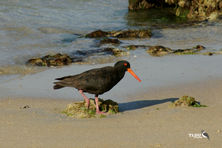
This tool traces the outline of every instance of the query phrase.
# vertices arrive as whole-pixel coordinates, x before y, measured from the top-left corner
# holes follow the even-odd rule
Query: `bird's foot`
[[[108,113],[104,112],[98,110],[97,109],[96,114],[102,115],[106,115]]]

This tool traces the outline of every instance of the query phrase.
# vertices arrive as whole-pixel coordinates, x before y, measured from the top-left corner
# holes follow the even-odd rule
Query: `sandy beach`
[[[221,114],[222,110],[222,91],[222,79],[207,79],[203,81],[192,83],[188,83],[174,86],[149,89],[146,94],[138,94],[137,97],[132,97],[120,104],[120,113],[105,118],[75,119],[66,116],[60,113],[67,105],[73,101],[69,100],[61,100],[42,98],[9,98],[0,100],[0,147],[5,148],[13,147],[22,148],[43,148],[48,147],[59,148],[64,147],[68,148],[75,147],[99,148],[106,147],[129,147],[164,148],[183,147],[187,148],[194,147],[218,148],[221,147],[222,129],[222,118]],[[209,106],[200,108],[188,107],[170,107],[171,102],[184,95],[189,95],[194,97],[203,104]],[[205,130],[210,136],[210,140],[203,138],[198,138],[190,137],[189,134],[200,134],[201,130]]]

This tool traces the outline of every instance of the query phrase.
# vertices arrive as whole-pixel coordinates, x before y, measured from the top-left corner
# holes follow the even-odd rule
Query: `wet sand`
[[[85,147],[89,148],[102,147],[131,147],[162,148],[183,147],[187,148],[194,147],[212,147],[217,148],[221,147],[222,129],[221,122],[222,124],[222,90],[222,79],[211,79],[203,81],[186,83],[167,87],[163,87],[148,89],[146,94],[137,94],[136,97],[130,97],[124,102],[120,103],[120,114],[109,116],[105,118],[79,119],[75,119],[67,117],[60,113],[71,100],[61,100],[41,98],[14,98],[0,99],[0,147],[16,147],[20,148],[31,147],[39,147],[37,148],[52,147],[56,148],[65,147]],[[174,108],[170,107],[172,101],[184,95],[189,95],[194,97],[203,104],[209,106],[200,108],[186,107],[178,107]],[[191,134],[199,134],[203,128],[210,135],[210,140],[203,138],[196,139],[188,136]],[[22,108],[27,105],[31,108]]]

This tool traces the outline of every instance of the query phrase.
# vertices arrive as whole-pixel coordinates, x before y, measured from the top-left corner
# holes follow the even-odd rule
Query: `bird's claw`
[[[106,115],[108,113],[100,111],[97,110],[96,113],[102,115]]]

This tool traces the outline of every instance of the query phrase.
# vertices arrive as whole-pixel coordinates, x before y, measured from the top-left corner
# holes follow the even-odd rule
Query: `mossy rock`
[[[197,101],[196,101],[194,97],[188,96],[183,96],[177,100],[174,102],[173,101],[173,106],[185,106],[200,107],[208,107],[206,105],[202,105]]]
[[[176,49],[178,50],[174,50],[173,53],[173,54],[180,55],[189,55],[198,54],[198,51],[200,50],[192,49]]]
[[[97,38],[106,37],[108,34],[109,33],[101,30],[97,30],[95,31],[94,31],[86,35],[86,37],[91,38]]]
[[[120,41],[118,39],[108,38],[104,38],[106,39],[102,39],[100,42],[100,45],[105,44],[116,44],[114,45],[119,44],[120,44]]]
[[[71,57],[70,57],[66,54],[56,53],[58,54],[51,55],[47,55],[43,57],[39,58],[35,58],[29,59],[26,63],[26,64],[36,66],[49,66],[47,67],[56,66],[62,66],[71,64],[73,61]]]
[[[97,30],[90,33],[86,35],[86,37],[91,38],[99,38],[106,37],[123,38],[127,39],[132,38],[150,38],[152,35],[151,30],[147,29],[143,29],[145,30],[128,30],[112,31],[108,32],[100,30]],[[117,40],[114,41],[117,42]]]
[[[128,50],[136,50],[138,48],[146,48],[150,46],[144,45],[128,45],[126,46],[121,46],[124,48]]]
[[[199,52],[205,49],[205,47],[201,45],[197,45],[194,47],[186,49],[179,49],[173,50],[167,47],[161,46],[162,45],[158,45],[156,46],[150,46],[148,50],[147,49],[147,53],[148,53],[152,56],[162,56],[171,54],[172,55],[187,55],[200,54],[204,54],[204,52]]]
[[[110,32],[110,36],[120,38],[128,38],[126,39],[131,38],[150,38],[152,35],[151,31],[149,29],[146,29],[142,30],[128,30],[118,31],[114,31]]]
[[[115,102],[111,100],[104,100],[99,98],[99,107],[101,111],[107,113],[104,115],[97,115],[96,112],[96,108],[95,101],[94,99],[90,99],[90,106],[88,110],[86,107],[86,103],[84,102],[77,102],[69,104],[68,104],[66,109],[61,112],[65,114],[68,116],[75,118],[85,118],[100,117],[104,117],[106,115],[115,114],[119,112],[119,108],[118,103]]]
[[[110,52],[112,55],[120,57],[121,56],[127,56],[131,53],[128,51],[127,51],[117,48],[108,48],[110,47],[106,48],[102,51],[106,52]]]
[[[173,50],[167,47],[161,46],[152,46],[147,50],[147,54],[148,53],[152,56],[163,56],[169,54],[173,52]]]

